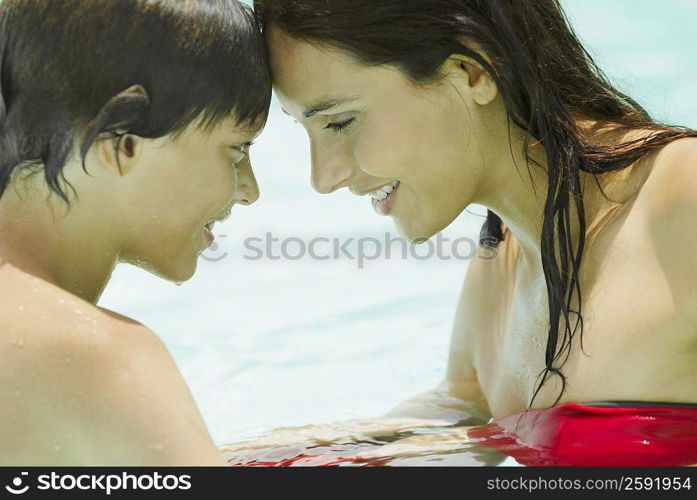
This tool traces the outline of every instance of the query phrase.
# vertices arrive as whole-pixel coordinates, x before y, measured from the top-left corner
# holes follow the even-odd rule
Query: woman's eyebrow
[[[324,99],[320,101],[316,104],[307,108],[303,113],[304,118],[310,118],[321,112],[326,111],[332,108],[348,102],[352,102],[358,99],[353,97],[351,98],[338,98]],[[285,108],[281,107],[282,112],[288,116],[292,116]]]
[[[348,98],[339,98],[323,99],[313,105],[308,107],[303,113],[304,118],[310,118],[316,115],[317,113],[325,111],[345,103],[354,101],[358,98],[352,97]]]

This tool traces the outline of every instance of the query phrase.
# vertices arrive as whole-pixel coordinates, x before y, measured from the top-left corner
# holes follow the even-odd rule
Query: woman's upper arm
[[[485,282],[484,276],[485,266],[491,264],[479,258],[481,249],[470,262],[460,295],[453,323],[448,364],[447,379],[450,383],[456,384],[477,382],[477,376],[473,360],[477,324],[482,322],[478,319],[482,314],[482,296],[487,293],[487,288],[481,285]]]
[[[476,382],[477,378],[472,359],[473,343],[472,335],[474,332],[470,331],[472,304],[474,289],[473,282],[478,274],[476,257],[470,264],[460,295],[453,324],[451,338],[448,362],[447,379],[450,383]]]
[[[454,320],[449,353],[447,374],[445,384],[452,396],[467,400],[477,401],[482,409],[490,415],[489,408],[479,383],[475,358],[476,348],[487,328],[492,310],[501,300],[501,262],[498,262],[501,255],[510,256],[507,250],[510,246],[507,240],[513,236],[509,233],[496,250],[490,250],[479,246],[476,256],[470,262],[461,292]]]

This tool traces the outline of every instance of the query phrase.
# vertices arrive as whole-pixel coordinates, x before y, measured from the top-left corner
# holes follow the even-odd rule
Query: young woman
[[[259,196],[247,148],[264,124],[272,88],[261,34],[250,10],[235,0],[197,0],[182,2],[159,0],[4,0],[0,5],[0,188],[0,296],[0,371],[1,389],[0,464],[12,465],[225,465],[175,364],[158,336],[142,324],[96,305],[117,262],[132,263],[175,283],[188,280],[196,270],[197,257],[212,242],[211,225],[228,217],[233,204],[251,205]]]
[[[613,87],[575,36],[557,0],[513,1],[435,0],[421,1],[255,0],[270,51],[274,87],[285,111],[308,131],[312,156],[312,184],[322,194],[345,188],[367,199],[379,214],[391,216],[400,232],[411,241],[431,237],[447,226],[471,203],[488,207],[479,250],[486,258],[471,260],[456,316],[446,380],[442,385],[399,406],[390,416],[469,418],[474,423],[571,402],[587,403],[613,401],[697,403],[697,288],[697,262],[691,249],[697,241],[689,226],[697,206],[697,131],[656,123],[639,104]]]

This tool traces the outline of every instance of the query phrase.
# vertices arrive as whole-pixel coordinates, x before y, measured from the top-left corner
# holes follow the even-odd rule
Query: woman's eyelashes
[[[330,130],[336,133],[340,133],[346,129],[355,121],[355,117],[341,121],[330,123],[324,128]]]

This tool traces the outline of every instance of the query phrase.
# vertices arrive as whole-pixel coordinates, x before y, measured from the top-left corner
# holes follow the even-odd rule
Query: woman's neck
[[[475,203],[486,206],[500,217],[519,244],[522,258],[532,265],[541,266],[541,244],[545,202],[548,193],[547,160],[543,147],[535,141],[530,141],[529,152],[532,161],[528,164],[523,151],[524,133],[520,130],[511,133],[512,147],[489,148],[491,154],[485,160],[487,164],[484,186]],[[579,172],[584,207],[586,244],[590,244],[588,236],[609,213],[633,196],[638,191],[650,172],[650,168],[638,168],[643,161],[619,171],[595,176],[583,170]],[[620,131],[607,127],[600,127],[595,122],[578,120],[580,131],[585,140],[598,144],[610,144],[622,142],[647,135],[645,131]],[[574,199],[569,199],[571,240],[575,246],[579,242],[580,230]]]

